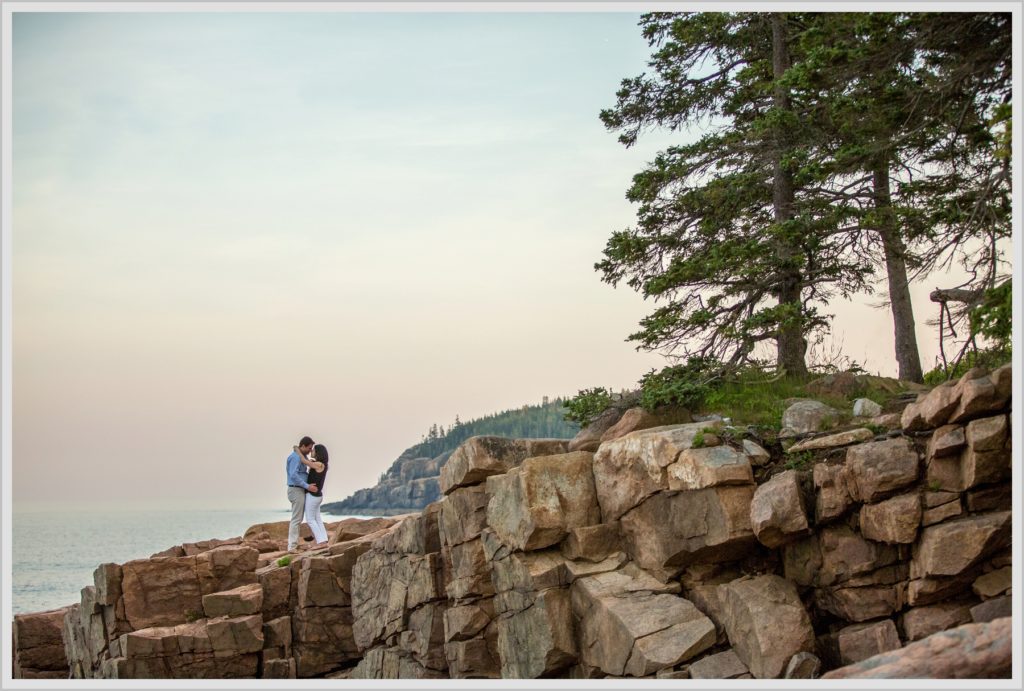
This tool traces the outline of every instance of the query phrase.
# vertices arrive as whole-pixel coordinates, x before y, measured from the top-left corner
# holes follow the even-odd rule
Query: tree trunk
[[[789,306],[793,312],[778,329],[777,341],[778,355],[778,365],[791,375],[802,376],[807,374],[805,359],[806,342],[803,336],[802,318],[803,306],[801,298],[803,285],[799,270],[794,265],[795,252],[784,233],[777,240],[777,260],[780,266],[780,285],[778,289],[779,306]],[[783,164],[783,157],[789,146],[788,137],[783,127],[776,130],[776,147],[773,171],[773,206],[775,223],[780,225],[793,219],[794,189],[792,172]],[[790,65],[790,57],[788,49],[784,13],[774,13],[771,17],[772,36],[773,88],[773,104],[776,109],[787,112],[791,108],[788,90],[779,81]]]
[[[919,383],[923,382],[923,375],[916,338],[915,323],[905,260],[905,246],[896,227],[892,213],[888,162],[883,160],[876,164],[873,171],[873,189],[874,203],[879,219],[877,230],[882,242],[885,258],[890,302],[894,325],[895,351],[900,379]]]

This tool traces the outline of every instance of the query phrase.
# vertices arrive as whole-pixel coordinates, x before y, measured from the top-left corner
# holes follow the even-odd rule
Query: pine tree
[[[849,235],[839,232],[835,210],[808,191],[800,170],[807,155],[801,122],[784,76],[799,56],[793,18],[781,13],[655,13],[642,16],[643,34],[655,51],[649,63],[654,74],[623,80],[616,107],[601,112],[602,120],[627,147],[635,143],[643,129],[656,126],[678,131],[695,122],[709,122],[715,128],[693,143],[674,146],[659,154],[646,170],[635,176],[626,198],[639,204],[637,226],[611,235],[597,268],[613,286],[623,280],[646,297],[667,302],[641,321],[642,330],[630,336],[641,348],[679,350],[691,357],[718,358],[734,366],[751,358],[759,342],[775,341],[778,365],[790,374],[804,375],[807,338],[827,327],[827,318],[816,307],[835,294],[847,295],[863,286],[871,266],[850,253]]]
[[[1010,16],[979,13],[822,13],[806,15],[801,37],[805,59],[788,76],[800,99],[817,141],[811,167],[819,174],[820,192],[837,205],[851,209],[851,231],[859,237],[857,245],[873,255],[881,254],[886,270],[889,301],[893,315],[896,357],[901,379],[923,380],[909,287],[913,275],[921,276],[959,252],[970,270],[988,277],[980,282],[987,287],[994,286],[995,251],[962,254],[972,239],[1009,235],[1009,167],[996,164],[995,148],[991,124],[999,114],[999,104],[1009,100]],[[977,210],[979,199],[996,200],[1000,213],[971,215],[981,221],[973,229],[964,224],[963,208]],[[977,189],[998,190],[1003,182],[1001,194],[981,195]]]

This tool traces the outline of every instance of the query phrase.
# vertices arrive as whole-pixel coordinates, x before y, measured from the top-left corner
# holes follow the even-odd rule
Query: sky
[[[332,13],[152,14],[16,13],[13,32],[13,508],[270,508],[285,505],[284,459],[300,436],[309,434],[332,450],[327,502],[370,485],[434,423],[445,425],[596,386],[625,389],[665,360],[624,341],[653,306],[625,286],[613,289],[593,269],[610,234],[632,224],[636,209],[623,197],[633,174],[680,135],[652,131],[628,151],[598,121],[599,110],[614,105],[619,80],[641,73],[650,51],[629,13]],[[838,348],[872,372],[894,375],[891,320],[874,295],[828,307],[837,316],[825,354]],[[929,291],[952,280],[934,276],[913,288],[922,361],[930,369],[938,351]]]

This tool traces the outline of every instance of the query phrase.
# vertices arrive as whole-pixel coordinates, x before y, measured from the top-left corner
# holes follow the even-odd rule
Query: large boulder
[[[772,679],[781,677],[791,657],[800,652],[813,652],[815,648],[815,634],[808,615],[793,583],[775,575],[768,574],[749,578],[744,578],[718,586],[724,612],[724,624],[729,640],[737,654],[755,678]]]
[[[292,630],[292,651],[295,659],[296,675],[301,678],[318,676],[336,669],[343,664],[359,658],[359,652],[354,640],[352,610],[348,607],[302,607],[294,610],[291,618]]]
[[[263,590],[259,582],[216,593],[207,594],[202,597],[203,608],[206,616],[210,618],[221,616],[235,617],[260,613],[263,605]]]
[[[566,450],[570,452],[575,451],[581,451],[596,452],[601,443],[603,435],[619,421],[624,413],[624,409],[612,406],[601,413],[589,424],[585,427],[569,442]]]
[[[715,624],[690,602],[671,593],[673,589],[660,583],[638,569],[626,569],[579,578],[572,585],[572,606],[580,627],[580,659],[583,664],[597,668],[612,676],[647,676],[693,658],[714,645],[716,639]]]
[[[722,652],[706,656],[689,665],[689,679],[724,679],[737,678],[744,675],[749,676],[747,667],[733,650],[729,649]]]
[[[800,473],[794,470],[787,470],[773,477],[767,482],[757,487],[753,495],[750,510],[750,522],[753,531],[761,543],[771,548],[775,548],[809,533],[809,524],[802,494]]]
[[[897,547],[869,540],[846,525],[841,524],[827,527],[819,532],[817,538],[820,546],[821,566],[814,583],[821,586],[831,586],[865,576],[900,561],[900,552]]]
[[[601,443],[616,439],[636,431],[655,427],[693,422],[689,411],[684,409],[662,410],[655,412],[650,412],[641,407],[633,407],[624,412],[620,419],[603,433],[600,438]]]
[[[332,609],[343,610],[351,625],[351,635],[355,648],[362,650],[397,643],[401,658],[410,660],[416,668],[437,669],[445,664],[443,645],[443,612],[433,605],[446,605],[447,569],[442,555],[439,522],[444,502],[435,502],[424,509],[422,513],[405,517],[382,536],[373,540],[369,549],[359,555],[351,569],[351,611],[346,607],[322,607],[317,610]]]
[[[911,442],[907,438],[900,437],[883,441],[864,443],[847,449],[846,467],[849,474],[847,483],[853,499],[864,502],[873,502],[886,496],[896,490],[916,482],[919,475],[919,457]]]
[[[67,678],[69,666],[63,639],[64,620],[69,608],[61,608],[48,611],[15,615],[13,624],[14,672],[15,678],[36,678],[47,677],[49,672],[55,674],[54,678]]]
[[[258,665],[258,655],[264,644],[262,618],[259,614],[233,618],[220,617],[175,625],[142,629],[121,636],[119,646],[121,656],[105,662],[100,676],[111,678],[230,678],[255,676]]]
[[[784,412],[781,421],[782,429],[779,437],[793,437],[821,431],[835,426],[842,417],[841,412],[823,403],[813,400],[799,400],[790,405]]]
[[[567,452],[568,441],[556,439],[511,439],[493,436],[478,436],[469,438],[455,450],[441,469],[440,476],[441,491],[445,494],[449,494],[457,488],[482,483],[488,476],[504,474],[527,458],[534,456],[545,456]]]
[[[425,668],[440,671],[447,670],[447,661],[444,648],[444,615],[447,608],[447,602],[430,602],[412,609],[408,617],[408,621],[398,640],[398,648],[411,654],[413,659]]]
[[[724,445],[704,448],[682,450],[676,462],[667,467],[668,485],[670,490],[694,490],[723,485],[737,485],[754,484],[752,469],[746,454]]]
[[[868,539],[881,542],[910,544],[915,540],[921,520],[922,514],[921,495],[916,492],[896,496],[875,504],[864,505],[860,512],[860,525],[862,534]]]
[[[918,431],[938,428],[945,424],[958,403],[959,397],[955,382],[944,382],[927,393],[918,395],[918,400],[904,408],[901,417],[901,427],[908,431]]]
[[[501,675],[505,678],[529,679],[547,676],[566,668],[577,661],[577,651],[569,593],[566,588],[547,588],[535,594],[529,607],[517,611],[507,612],[497,619],[496,625],[498,636],[497,645],[501,667]]]
[[[948,521],[923,529],[919,540],[915,545],[911,568],[913,577],[957,576],[981,561],[985,557],[1010,544],[1011,530],[1011,511],[975,515]]]
[[[448,582],[446,586],[446,592],[449,598],[456,601],[472,598],[489,596],[495,594],[490,573],[491,569],[490,563],[486,556],[481,537],[449,547],[443,547],[442,553],[448,572]]]
[[[93,576],[97,603],[103,605],[115,605],[122,594],[122,580],[123,574],[121,566],[115,563],[103,563],[96,567]]]
[[[671,494],[660,492],[649,497],[641,504],[624,515],[620,521],[624,544],[628,553],[639,565],[660,579],[668,580],[691,564],[734,560],[742,557],[756,541],[750,523],[750,508],[755,487],[751,485],[714,487]]]
[[[1012,660],[1015,647],[1012,634],[1012,620],[1008,616],[985,624],[967,624],[954,629],[937,633],[899,649],[874,656],[860,662],[828,672],[821,678],[828,679],[861,678],[929,678],[933,679],[1010,678],[1012,670]]]
[[[565,454],[530,458],[503,475],[493,476],[487,480],[487,490],[491,497],[487,509],[487,522],[504,543],[516,549],[529,550],[540,549],[557,543],[567,536],[570,529],[600,523],[600,513],[595,492],[592,465],[593,454],[579,451]]]
[[[491,556],[492,580],[496,594],[493,600],[497,638],[497,657],[500,661],[502,677],[533,678],[550,675],[575,663],[577,659],[576,639],[569,601],[566,561],[555,549],[527,552],[514,551],[501,542],[493,531],[489,530],[483,534],[485,552]]]
[[[829,465],[821,463],[814,465],[812,474],[816,492],[815,507],[815,516],[817,524],[823,523],[843,515],[853,503],[850,474],[845,465]]]
[[[255,571],[259,556],[258,549],[245,545],[230,545],[210,549],[195,556],[195,568],[201,592],[205,594],[227,590],[256,582]]]
[[[196,571],[196,556],[171,558],[166,557],[151,559],[129,561],[122,566],[123,572],[122,588],[126,616],[133,630],[187,623],[189,619],[197,619],[203,614],[202,591]]]
[[[567,537],[561,544],[562,553],[567,559],[593,562],[601,562],[614,553],[622,549],[622,545],[618,521],[588,526],[583,526],[570,529]]]
[[[905,640],[909,642],[917,641],[938,632],[971,622],[970,606],[965,602],[961,601],[950,601],[936,604],[910,608],[901,615],[901,626]]]
[[[603,521],[607,522],[615,520],[656,492],[668,489],[667,468],[677,461],[681,452],[692,447],[695,439],[707,427],[714,427],[720,423],[693,423],[641,430],[602,444],[593,458],[593,469],[594,481]]]
[[[478,537],[487,524],[487,505],[491,497],[484,484],[455,489],[442,500],[441,505],[440,524],[441,544],[451,547],[472,540]]]
[[[960,457],[960,488],[969,490],[979,485],[1003,481],[1010,476],[1012,464],[1008,443],[1010,436],[1010,426],[1006,414],[992,417],[973,420],[966,425],[965,433],[967,448]]]
[[[902,427],[910,432],[938,428],[948,423],[956,424],[1004,410],[1008,407],[1012,389],[1012,373],[1010,365],[1006,365],[989,374],[982,368],[972,368],[956,382],[946,382],[938,386],[904,409],[902,419]]]
[[[835,642],[839,664],[846,665],[861,661],[878,654],[897,649],[902,645],[894,623],[890,618],[875,622],[858,624],[845,627],[835,634]]]
[[[1012,375],[1010,366],[1007,365],[986,376],[981,376],[970,379],[963,378],[957,385],[958,401],[956,409],[951,413],[948,422],[959,423],[1006,409],[1008,405],[1012,389]]]

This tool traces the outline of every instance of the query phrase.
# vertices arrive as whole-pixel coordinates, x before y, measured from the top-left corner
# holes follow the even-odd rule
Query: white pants
[[[305,497],[305,521],[310,527],[316,543],[320,544],[327,541],[327,533],[320,512],[320,506],[324,496],[314,496],[313,494],[307,493]]]

